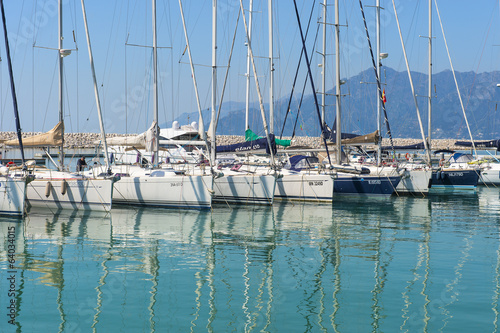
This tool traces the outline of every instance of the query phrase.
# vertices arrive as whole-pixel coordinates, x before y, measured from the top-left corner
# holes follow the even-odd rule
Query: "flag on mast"
[[[386,102],[386,97],[385,90],[384,88],[382,95],[382,100],[385,105]]]

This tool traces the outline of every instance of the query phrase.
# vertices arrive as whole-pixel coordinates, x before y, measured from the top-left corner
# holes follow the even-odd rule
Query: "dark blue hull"
[[[443,190],[470,189],[474,190],[477,186],[479,180],[480,170],[447,170],[445,171],[433,171],[432,178],[431,190]]]
[[[334,193],[339,194],[349,194],[372,195],[390,195],[394,193],[397,186],[401,180],[400,176],[383,177],[373,176],[340,176],[334,180]]]

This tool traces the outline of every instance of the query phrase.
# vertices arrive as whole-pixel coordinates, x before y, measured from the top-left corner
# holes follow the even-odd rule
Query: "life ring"
[[[12,161],[11,161],[7,163],[7,167],[11,167],[16,166],[14,162]]]
[[[409,160],[410,159],[410,155],[411,154],[407,153],[405,155],[406,160]]]

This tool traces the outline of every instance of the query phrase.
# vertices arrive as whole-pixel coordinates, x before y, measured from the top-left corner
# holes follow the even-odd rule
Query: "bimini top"
[[[291,157],[290,157],[288,162],[285,166],[286,169],[292,170],[299,171],[303,169],[308,169],[313,168],[312,164],[314,164],[319,163],[319,159],[316,157],[301,155],[295,155]]]
[[[473,156],[470,154],[459,153],[455,153],[450,157],[449,162],[452,163],[467,163],[473,160]]]

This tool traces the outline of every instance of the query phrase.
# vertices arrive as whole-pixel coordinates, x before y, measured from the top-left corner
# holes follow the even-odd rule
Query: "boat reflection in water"
[[[380,199],[373,198],[337,200],[334,204],[276,204],[271,207],[239,207],[215,206],[212,212],[153,209],[113,209],[111,215],[47,213],[30,214],[24,224],[1,220],[0,231],[5,236],[9,225],[16,228],[17,295],[16,300],[18,327],[25,331],[216,331],[367,331],[371,330],[436,331],[445,327],[449,330],[497,330],[500,271],[498,257],[498,191],[480,190],[475,195]],[[0,279],[5,281],[7,237],[1,239]],[[468,314],[475,317],[473,322],[467,319]],[[496,202],[490,210],[489,203]]]

